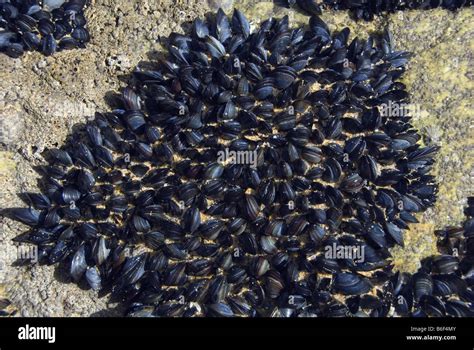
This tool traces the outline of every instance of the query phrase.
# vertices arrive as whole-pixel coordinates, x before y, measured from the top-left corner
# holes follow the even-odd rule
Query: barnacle
[[[6,0],[0,2],[0,38],[0,51],[14,58],[19,57],[27,50],[34,50],[39,51],[48,56],[65,49],[82,48],[91,39],[86,26],[86,19],[83,12],[88,0]]]
[[[77,282],[85,279],[92,289],[111,289],[113,296],[129,304],[129,315],[180,316],[332,316],[356,314],[361,304],[375,316],[388,316],[394,295],[384,287],[393,277],[389,248],[403,243],[403,230],[416,221],[416,214],[433,205],[437,186],[429,173],[437,147],[421,147],[419,134],[410,123],[410,115],[394,115],[386,106],[407,104],[408,95],[399,79],[410,54],[394,49],[390,32],[350,41],[348,27],[333,35],[319,16],[311,16],[308,27],[291,29],[287,18],[265,20],[254,31],[243,14],[236,9],[230,19],[220,10],[211,21],[195,20],[190,35],[172,33],[167,41],[168,55],[153,69],[137,69],[132,83],[123,91],[121,108],[97,115],[61,149],[48,150],[49,164],[44,166],[43,193],[27,193],[30,207],[10,209],[5,214],[32,227],[16,240],[38,245],[42,262],[68,264],[71,277]],[[365,259],[328,257],[326,247],[360,247]]]

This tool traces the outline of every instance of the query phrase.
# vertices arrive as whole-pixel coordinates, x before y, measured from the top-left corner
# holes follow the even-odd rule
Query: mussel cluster
[[[453,11],[462,7],[473,6],[473,0],[275,0],[276,3],[288,8],[292,7],[296,7],[305,13],[311,15],[320,15],[323,9],[327,8],[335,10],[348,10],[355,19],[362,19],[368,21],[373,20],[374,16],[384,14],[411,9],[419,9],[423,10],[437,8],[439,7]]]
[[[20,57],[24,52],[29,50],[41,52],[48,56],[65,49],[83,48],[90,38],[84,13],[87,0],[0,0],[0,51],[14,58]]]
[[[13,316],[15,315],[17,311],[14,309],[10,300],[6,298],[0,298],[0,317],[8,317]]]
[[[467,218],[462,227],[449,227],[443,230],[437,231],[439,255],[428,257],[421,262],[421,268],[413,275],[406,273],[397,273],[385,287],[385,291],[394,297],[393,304],[396,314],[402,316],[424,317],[428,316],[437,317],[470,317],[474,316],[474,197],[470,197],[465,212]]]
[[[42,193],[25,193],[30,207],[6,210],[5,214],[32,227],[16,240],[37,245],[42,263],[65,263],[74,282],[87,283],[95,290],[106,290],[129,305],[129,316],[330,316],[358,314],[360,308],[372,316],[389,316],[394,295],[402,294],[407,302],[407,314],[426,293],[416,292],[415,304],[404,294],[413,279],[393,283],[393,291],[383,287],[395,278],[390,263],[389,247],[403,244],[403,230],[416,221],[415,215],[434,204],[437,186],[429,173],[437,147],[420,147],[420,136],[410,123],[410,116],[385,114],[383,106],[408,102],[408,95],[399,79],[409,56],[406,52],[394,50],[392,36],[387,32],[351,41],[348,27],[332,35],[321,18],[312,15],[308,27],[291,29],[287,18],[265,20],[254,31],[243,14],[236,9],[230,19],[220,10],[211,19],[195,21],[188,35],[172,33],[167,41],[168,55],[152,69],[137,69],[129,87],[124,90],[121,109],[99,114],[61,148],[47,151],[48,165],[43,166]],[[365,259],[331,257],[326,254],[327,246],[360,247]],[[421,277],[438,270],[438,263],[434,261]]]
[[[13,316],[17,313],[17,309],[15,307],[9,299],[5,290],[5,285],[2,283],[0,283],[0,317],[9,317]]]

